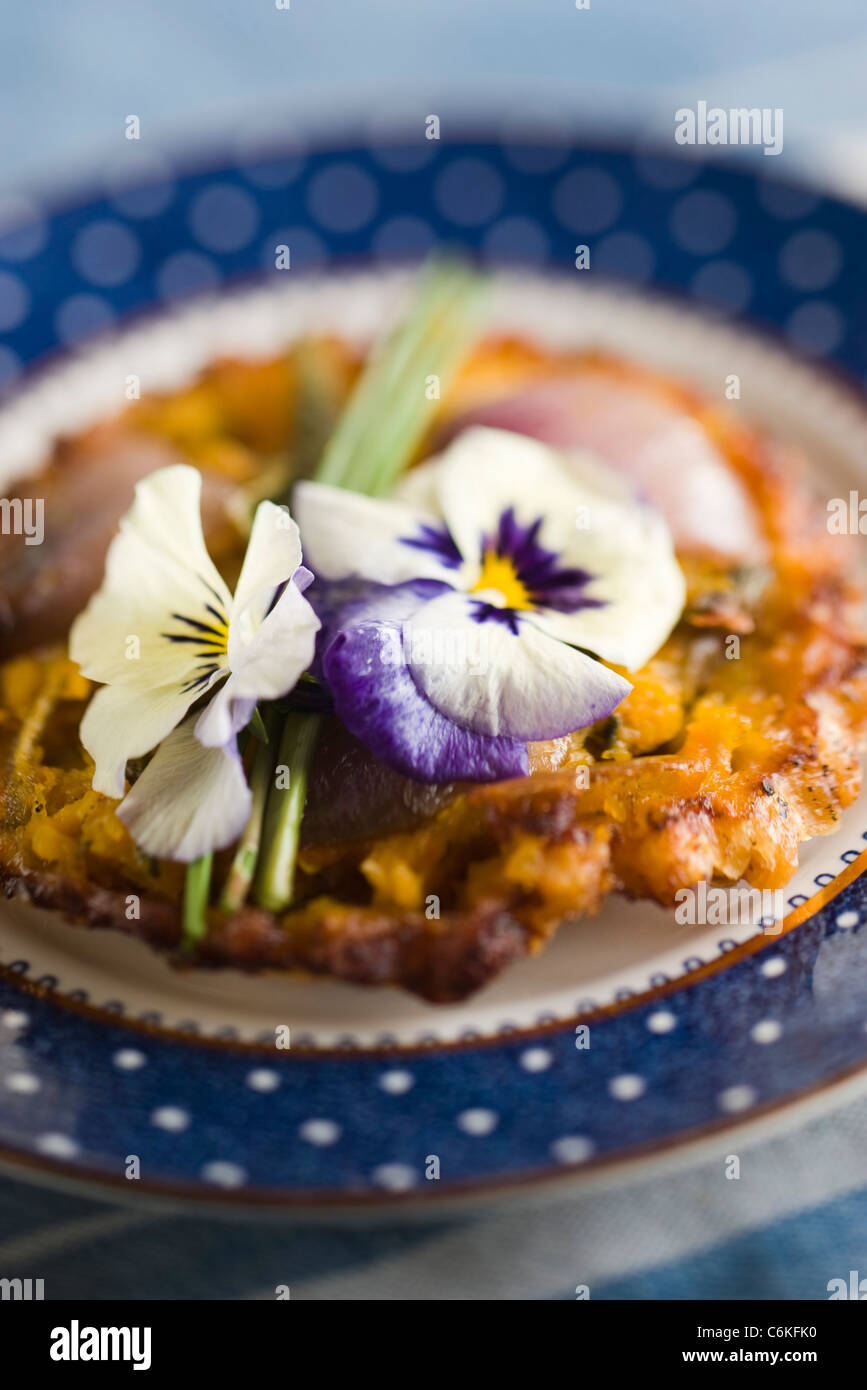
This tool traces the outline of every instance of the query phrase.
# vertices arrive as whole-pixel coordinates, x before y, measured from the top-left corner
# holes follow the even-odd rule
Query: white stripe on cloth
[[[88,1248],[92,1242],[115,1237],[161,1220],[160,1213],[154,1213],[111,1210],[62,1222],[20,1235],[0,1244],[0,1269],[5,1271],[32,1262],[69,1254],[79,1248]]]
[[[720,1136],[718,1157],[694,1168],[623,1188],[590,1191],[534,1204],[516,1194],[506,1195],[496,1212],[432,1235],[414,1251],[399,1253],[330,1277],[292,1282],[292,1297],[319,1301],[520,1300],[549,1298],[580,1284],[595,1285],[700,1252],[739,1233],[760,1229],[782,1218],[858,1190],[865,1185],[864,1145],[867,1132],[867,1101],[863,1100],[787,1135],[754,1145]],[[725,1178],[726,1158],[733,1154],[740,1158],[741,1176],[737,1180]],[[273,1289],[251,1297],[274,1298]]]

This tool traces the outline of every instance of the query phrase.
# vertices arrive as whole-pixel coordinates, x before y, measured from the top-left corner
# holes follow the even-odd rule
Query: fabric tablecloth
[[[590,1299],[827,1300],[829,1280],[867,1273],[867,1182],[865,1178],[866,1097],[788,1133],[754,1144],[720,1136],[717,1153],[697,1164],[647,1179],[637,1172],[627,1184],[506,1198],[483,1210],[425,1220],[388,1219],[361,1225],[341,1217],[315,1226],[277,1217],[247,1219],[160,1211],[143,1204],[119,1206],[0,1179],[0,1269],[44,1280],[45,1299],[275,1299],[277,1285],[288,1285],[293,1300],[572,1300],[579,1285],[587,1286]],[[732,1154],[740,1159],[740,1178],[726,1177]]]

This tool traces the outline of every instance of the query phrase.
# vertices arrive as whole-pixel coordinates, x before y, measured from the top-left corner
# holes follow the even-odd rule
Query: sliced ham
[[[482,424],[532,436],[561,449],[591,451],[629,477],[638,488],[666,517],[679,549],[711,552],[725,559],[756,561],[768,550],[758,515],[743,483],[715,447],[698,421],[649,389],[594,368],[572,377],[546,381],[513,395],[481,404],[448,424],[449,439],[468,426]]]
[[[120,518],[132,502],[136,483],[150,472],[179,460],[178,452],[170,445],[117,424],[105,424],[58,446],[53,464],[45,473],[6,488],[7,496],[38,497],[44,501],[44,539],[41,545],[26,545],[23,535],[0,536],[0,660],[62,637],[102,580],[106,551]],[[204,475],[203,517],[209,542],[227,527],[225,504],[232,488],[222,478]]]

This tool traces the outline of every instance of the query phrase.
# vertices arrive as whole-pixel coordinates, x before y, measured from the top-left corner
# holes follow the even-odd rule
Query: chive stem
[[[252,799],[250,816],[237,848],[224,885],[220,900],[220,906],[223,911],[230,913],[238,911],[246,901],[255,872],[261,841],[264,816],[274,759],[273,748],[268,744],[267,735],[257,748],[250,779]]]
[[[183,902],[182,933],[182,948],[190,950],[207,934],[207,913],[213,858],[212,853],[208,853],[190,864],[186,873]]]
[[[292,902],[301,822],[306,799],[308,776],[321,724],[321,716],[302,713],[290,713],[286,719],[280,743],[274,780],[269,790],[264,829],[264,852],[260,861],[256,884],[256,896],[261,906],[273,912],[283,911]]]
[[[448,364],[438,346],[456,339],[467,340],[464,322],[477,278],[461,264],[436,263],[426,272],[415,301],[405,319],[374,351],[326,447],[315,476],[318,481],[370,494],[373,482],[380,482],[377,490],[384,491],[409,462],[413,449],[424,431],[430,413],[423,393],[426,376],[443,374]],[[402,430],[387,429],[390,442],[387,453],[379,441],[396,408],[402,413]],[[383,453],[390,477],[378,479],[383,472]]]

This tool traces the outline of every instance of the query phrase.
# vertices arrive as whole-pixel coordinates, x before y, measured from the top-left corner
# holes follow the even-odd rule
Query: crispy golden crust
[[[208,934],[195,957],[179,957],[181,872],[176,865],[150,863],[137,852],[107,799],[91,791],[89,768],[74,736],[89,689],[58,652],[29,653],[0,667],[0,880],[77,921],[138,936],[186,965],[303,972],[374,984],[397,984],[433,1001],[460,1000],[515,960],[540,948],[563,920],[596,911],[612,890],[671,904],[678,889],[705,879],[777,888],[792,875],[802,839],[831,830],[860,787],[857,753],[867,721],[867,648],[852,611],[859,598],[846,576],[851,562],[844,538],[830,537],[799,479],[800,461],[668,380],[600,359],[548,358],[521,343],[484,345],[466,370],[444,414],[466,409],[475,399],[548,373],[579,372],[586,361],[645,391],[659,392],[700,421],[750,493],[768,540],[771,557],[760,567],[733,569],[703,555],[682,555],[690,595],[683,621],[661,651],[633,680],[634,690],[605,725],[531,749],[531,776],[514,782],[472,787],[423,788],[395,776],[335,727],[326,732],[306,822],[297,907],[281,919],[252,906],[230,918],[212,911]],[[181,443],[200,461],[255,456],[291,426],[278,415],[288,367],[262,369],[218,367],[192,393],[148,406],[140,423]],[[208,421],[208,447],[194,441],[197,417]],[[257,407],[244,415],[246,394]]]

